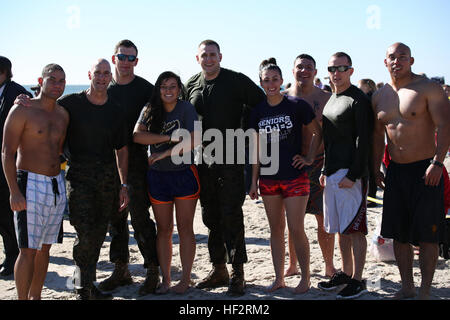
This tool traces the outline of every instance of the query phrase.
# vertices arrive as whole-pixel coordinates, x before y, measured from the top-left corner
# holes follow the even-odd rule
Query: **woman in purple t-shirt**
[[[194,147],[194,121],[198,119],[195,108],[188,102],[179,99],[181,91],[183,87],[179,76],[171,72],[164,72],[157,79],[151,101],[144,108],[134,130],[134,142],[150,146],[151,154],[148,159],[149,167],[147,177],[149,194],[157,226],[157,252],[163,278],[162,283],[155,293],[166,293],[170,290],[179,293],[183,293],[190,287],[191,273],[196,247],[193,225],[196,204],[200,193],[200,185],[196,167],[193,163],[191,151]],[[177,225],[180,241],[180,254],[182,266],[182,276],[180,282],[171,289],[171,277],[170,273],[172,252],[173,213],[175,207]],[[179,150],[189,152],[188,163],[174,163],[174,155],[178,155]],[[172,139],[174,132],[182,129],[188,132],[190,136],[179,142]]]
[[[270,154],[271,162],[278,160],[278,171],[274,174],[267,173],[266,166],[261,164],[259,154],[257,164],[253,164],[252,184],[249,195],[253,199],[258,199],[257,187],[259,178],[259,190],[263,200],[271,231],[271,249],[276,278],[273,284],[266,289],[269,293],[285,286],[284,277],[285,243],[284,234],[286,218],[284,214],[286,210],[288,229],[294,240],[294,244],[301,270],[302,279],[293,292],[298,293],[304,293],[310,289],[310,273],[309,269],[310,253],[308,239],[304,230],[304,221],[305,211],[309,194],[309,179],[304,167],[312,164],[317,150],[322,140],[322,133],[320,125],[315,119],[314,111],[308,103],[301,99],[282,95],[280,89],[283,82],[282,74],[274,58],[262,62],[260,66],[260,82],[267,96],[266,101],[262,102],[252,111],[251,120],[251,125],[258,133],[258,145],[267,141],[267,150],[272,150],[271,144],[278,144],[278,154]],[[306,157],[300,156],[302,147],[301,138],[302,126],[304,126],[314,134],[310,149]],[[262,138],[262,134],[267,134],[267,140]]]

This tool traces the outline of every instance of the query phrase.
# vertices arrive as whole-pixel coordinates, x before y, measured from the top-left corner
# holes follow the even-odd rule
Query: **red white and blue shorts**
[[[290,197],[301,196],[308,196],[310,192],[310,183],[307,172],[302,172],[297,178],[290,180],[276,180],[264,178],[260,178],[259,183],[259,188],[261,196],[265,196],[280,195],[284,198]]]

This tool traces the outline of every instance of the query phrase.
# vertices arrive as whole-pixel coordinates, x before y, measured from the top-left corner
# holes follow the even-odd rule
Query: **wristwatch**
[[[128,189],[128,184],[121,184],[121,187],[123,187],[127,189]]]
[[[431,161],[430,159],[430,164],[434,164],[435,165],[442,168],[444,166],[443,163],[440,162],[436,160],[432,159]]]

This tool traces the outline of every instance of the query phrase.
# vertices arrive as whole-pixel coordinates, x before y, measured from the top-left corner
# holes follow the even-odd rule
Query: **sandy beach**
[[[305,219],[306,232],[310,242],[311,258],[311,288],[307,293],[298,295],[292,292],[301,279],[299,275],[286,278],[287,287],[268,294],[264,289],[274,281],[274,272],[270,249],[270,232],[263,204],[247,197],[243,208],[245,219],[247,252],[249,261],[245,266],[246,294],[235,299],[226,295],[226,287],[209,290],[191,288],[183,295],[174,294],[138,296],[138,289],[145,277],[145,270],[143,266],[143,260],[133,236],[133,230],[129,220],[130,238],[130,270],[134,280],[132,285],[121,287],[112,292],[115,300],[239,300],[336,300],[336,292],[329,293],[318,290],[317,283],[325,279],[323,258],[317,240],[316,218],[308,213]],[[64,243],[52,245],[49,269],[41,297],[46,300],[72,300],[76,298],[72,286],[71,277],[75,268],[72,257],[72,248],[76,234],[68,219],[64,219]],[[358,299],[362,300],[380,300],[389,299],[400,287],[400,276],[395,262],[378,262],[369,252],[377,221],[381,218],[382,206],[368,209],[368,233],[367,237],[368,247],[367,260],[363,276],[367,281],[369,292]],[[197,248],[192,277],[194,283],[204,278],[211,269],[207,247],[207,229],[202,222],[199,203],[195,215],[194,231],[196,236]],[[445,260],[439,257],[431,291],[431,298],[435,300],[450,300],[450,260]],[[103,245],[97,267],[97,283],[110,276],[114,266],[109,260],[109,247],[111,239],[108,234]],[[172,284],[176,284],[181,274],[178,236],[175,225],[173,239]],[[17,300],[14,278],[11,276],[5,279],[0,279],[0,300]],[[414,261],[414,277],[416,288],[420,285],[420,272],[417,254]],[[340,255],[336,240],[334,259],[336,268],[341,268]],[[0,239],[0,261],[4,260],[3,245]],[[378,190],[377,198],[382,199],[382,191]],[[288,256],[286,252],[286,269],[288,262]],[[446,159],[447,168],[450,161]]]

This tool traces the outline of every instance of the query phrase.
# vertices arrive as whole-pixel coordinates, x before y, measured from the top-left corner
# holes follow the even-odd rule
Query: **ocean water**
[[[77,93],[81,91],[85,90],[89,88],[89,85],[66,85],[65,90],[63,95],[71,94],[73,93]],[[31,89],[31,87],[33,87],[36,85],[24,85],[22,86],[31,93],[34,94],[34,93]],[[284,91],[286,87],[282,86],[280,91]],[[260,88],[262,89],[261,85]]]
[[[63,95],[71,94],[80,92],[89,88],[89,85],[66,85],[65,90]],[[34,94],[34,93],[31,89],[31,87],[33,87],[36,85],[23,85],[27,91],[28,90],[30,93]],[[284,91],[286,87],[282,86],[280,91]],[[262,89],[261,85],[260,88]]]
[[[79,92],[85,90],[89,88],[89,85],[66,85],[65,90],[63,95],[65,95]],[[30,88],[35,86],[34,84],[32,85],[23,85],[25,89],[34,94],[34,92]]]

